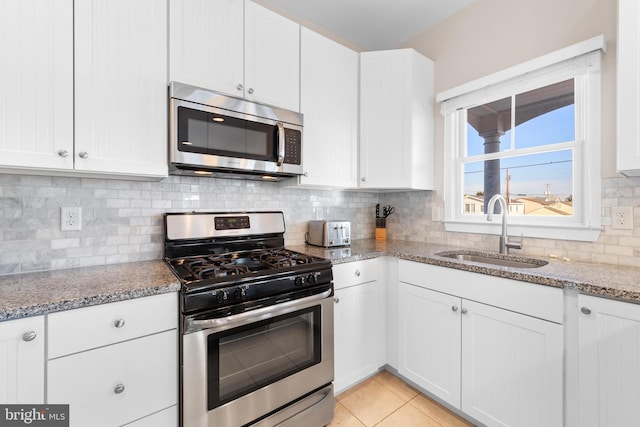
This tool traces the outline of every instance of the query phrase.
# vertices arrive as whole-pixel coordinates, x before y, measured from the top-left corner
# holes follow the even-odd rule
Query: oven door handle
[[[209,330],[228,329],[238,324],[248,324],[282,315],[313,305],[317,302],[331,296],[334,289],[329,289],[321,293],[306,297],[288,301],[238,314],[219,318],[200,320],[195,320],[188,317],[185,318],[184,333],[190,333],[205,330]]]

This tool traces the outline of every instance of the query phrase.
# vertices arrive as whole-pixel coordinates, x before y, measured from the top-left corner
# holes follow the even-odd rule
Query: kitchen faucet
[[[502,232],[499,243],[499,254],[508,254],[509,248],[522,249],[522,239],[517,242],[509,242],[507,234],[507,214],[508,212],[506,200],[501,194],[494,194],[488,202],[487,211],[487,220],[492,222],[494,207],[496,202],[499,202],[501,208],[502,218]]]

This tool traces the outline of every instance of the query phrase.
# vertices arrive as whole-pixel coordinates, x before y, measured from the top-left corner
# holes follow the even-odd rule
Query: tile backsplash
[[[603,229],[597,242],[583,242],[559,240],[524,238],[524,245],[522,250],[511,252],[536,257],[555,257],[562,260],[611,264],[640,267],[640,178],[604,178],[602,182],[602,219]],[[455,233],[445,231],[443,223],[439,221],[431,221],[433,210],[437,209],[442,213],[443,205],[442,196],[435,192],[408,193],[381,194],[381,203],[395,205],[397,214],[390,217],[387,222],[387,236],[391,239],[419,241],[449,245],[458,247],[497,251],[499,237],[479,234]],[[632,207],[634,213],[633,230],[611,229],[611,208],[616,206]]]
[[[353,224],[352,236],[356,239],[372,236],[374,227],[373,207],[377,203],[378,194],[368,193],[281,188],[277,183],[172,176],[158,182],[146,182],[123,180],[15,175],[0,175],[0,274],[128,262],[161,258],[163,245],[162,213],[166,212],[187,211],[228,211],[275,210],[284,212],[286,228],[285,239],[287,245],[303,244],[308,219],[350,219]],[[60,231],[60,207],[81,206],[82,231]]]
[[[498,236],[445,232],[442,221],[432,221],[434,209],[441,213],[443,203],[440,193],[428,191],[377,194],[364,192],[284,188],[278,184],[247,181],[172,176],[158,182],[17,175],[0,175],[0,274],[117,263],[161,258],[163,242],[162,213],[195,210],[208,211],[280,210],[284,212],[286,225],[285,241],[287,245],[303,245],[308,219],[348,219],[352,221],[352,235],[354,239],[372,238],[374,233],[374,205],[378,203],[395,205],[396,213],[387,220],[387,237],[392,239],[418,241],[495,250]],[[541,257],[554,256],[573,260],[635,266],[640,265],[640,178],[614,178],[603,180],[602,212],[604,228],[599,240],[593,243],[525,238],[525,245],[520,253]],[[633,206],[635,216],[633,230],[611,230],[611,206]],[[77,206],[82,207],[82,231],[60,231],[60,207]]]

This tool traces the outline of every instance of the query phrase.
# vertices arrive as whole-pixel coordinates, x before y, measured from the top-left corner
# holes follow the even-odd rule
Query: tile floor
[[[464,427],[473,425],[422,394],[387,371],[382,371],[369,379],[336,396],[337,402],[334,419],[329,427]]]

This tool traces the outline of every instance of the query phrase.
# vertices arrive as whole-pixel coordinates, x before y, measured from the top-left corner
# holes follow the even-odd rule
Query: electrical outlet
[[[61,231],[76,231],[81,230],[81,207],[61,207]]]
[[[612,213],[611,226],[612,229],[627,230],[633,230],[634,227],[633,222],[633,207],[612,207],[611,209]]]

